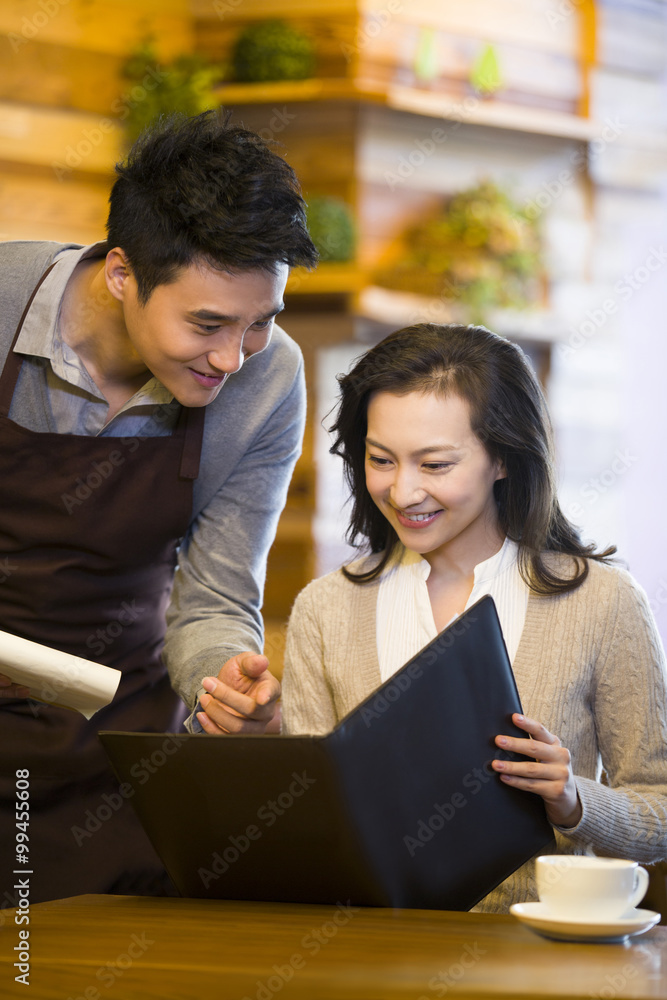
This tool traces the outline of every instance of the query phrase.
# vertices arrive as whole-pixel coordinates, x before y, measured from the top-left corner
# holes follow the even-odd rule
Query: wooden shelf
[[[225,106],[262,104],[326,102],[331,101],[369,102],[382,105],[392,110],[466,124],[585,142],[589,142],[604,135],[606,122],[548,109],[477,97],[473,95],[460,99],[439,91],[400,85],[384,85],[376,81],[359,78],[313,78],[308,80],[250,84],[231,83],[218,88],[217,95]],[[615,146],[667,153],[667,133],[635,129],[625,129],[613,139]]]
[[[385,85],[369,79],[357,78],[313,78],[307,80],[252,84],[229,84],[218,88],[217,95],[225,106],[252,104],[290,103],[339,100],[350,101],[366,101],[381,104],[394,110],[468,124],[583,141],[590,141],[602,132],[604,124],[577,115],[470,96],[461,100],[439,91],[396,85]]]
[[[583,141],[588,141],[601,133],[604,125],[580,116],[536,107],[505,103],[472,95],[462,100],[456,99],[444,93],[396,85],[388,87],[385,100],[386,106],[396,110],[475,125]]]
[[[334,78],[315,77],[304,80],[267,82],[263,83],[235,83],[225,84],[216,89],[216,94],[225,105],[244,104],[258,104],[284,102],[302,102],[340,100],[375,99],[379,102],[384,101],[385,89],[379,86],[366,88],[360,86],[351,78]]]
[[[443,93],[400,86],[383,87],[370,81],[332,78],[257,84],[232,84],[218,88],[217,95],[224,106],[345,101],[375,103],[396,111],[473,125],[581,141],[590,141],[601,135],[605,127],[604,123],[558,112],[471,98],[477,104],[466,104]],[[0,100],[0,161],[51,167],[58,163],[67,175],[71,172],[112,175],[115,162],[122,156],[124,130],[115,117]],[[667,134],[635,131],[622,132],[614,141],[615,146],[662,152],[667,152]]]
[[[377,286],[369,285],[361,290],[355,299],[354,311],[356,315],[389,326],[392,330],[418,322],[453,323],[470,321],[459,305],[453,300],[401,292]],[[565,322],[549,310],[541,309],[529,309],[523,310],[498,308],[488,310],[487,323],[496,333],[515,339],[545,343],[555,343],[567,339],[568,331]]]
[[[349,311],[353,316],[384,325],[392,329],[418,322],[453,323],[469,323],[469,315],[453,300],[399,291],[371,284],[369,275],[356,264],[322,264],[313,272],[295,268],[288,281],[286,294],[301,294],[324,295],[336,293],[352,295]],[[508,337],[548,344],[565,340],[568,335],[567,324],[550,310],[541,308],[517,309],[498,308],[488,310],[487,320],[494,331]]]
[[[352,294],[360,291],[367,282],[367,277],[359,265],[353,263],[331,263],[323,262],[312,272],[302,268],[297,268],[292,271],[287,283],[286,294]]]

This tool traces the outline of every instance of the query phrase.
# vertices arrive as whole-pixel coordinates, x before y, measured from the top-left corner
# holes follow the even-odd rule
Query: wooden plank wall
[[[0,8],[0,239],[49,239],[87,243],[103,237],[108,194],[113,178],[113,167],[124,151],[122,124],[130,102],[141,98],[141,93],[130,91],[118,72],[126,56],[144,37],[154,35],[159,58],[168,59],[179,53],[191,50],[195,40],[188,0],[96,0],[3,0]]]

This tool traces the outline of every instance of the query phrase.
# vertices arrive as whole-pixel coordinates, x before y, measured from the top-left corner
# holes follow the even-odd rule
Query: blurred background
[[[554,418],[563,509],[589,539],[618,545],[620,555],[647,592],[663,638],[667,640],[667,345],[667,179],[666,9],[659,0],[283,0],[2,0],[0,15],[0,240],[43,239],[86,244],[102,239],[113,169],[133,138],[154,116],[174,109],[192,113],[221,105],[272,142],[297,170],[309,205],[309,223],[323,260],[315,272],[291,274],[283,325],[304,349],[309,391],[309,428],[270,560],[266,588],[267,651],[280,673],[286,616],[300,587],[345,560],[345,498],[338,461],[328,456],[327,415],[336,398],[336,378],[365,347],[400,326],[419,321],[479,321],[523,345],[545,386]]]

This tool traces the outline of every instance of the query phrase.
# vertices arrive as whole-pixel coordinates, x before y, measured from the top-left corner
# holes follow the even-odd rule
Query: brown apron
[[[0,590],[0,629],[123,671],[114,701],[87,721],[79,713],[24,699],[0,699],[0,906],[14,905],[15,895],[15,771],[30,771],[30,902],[95,892],[165,892],[166,879],[158,860],[111,771],[97,737],[98,730],[178,731],[185,717],[185,707],[173,691],[161,659],[167,608],[175,569],[177,546],[191,519],[193,479],[197,478],[205,413],[204,408],[183,408],[171,437],[121,438],[36,433],[18,425],[7,417],[23,358],[10,349],[0,380],[0,555],[4,569]],[[19,323],[15,342],[39,283]]]

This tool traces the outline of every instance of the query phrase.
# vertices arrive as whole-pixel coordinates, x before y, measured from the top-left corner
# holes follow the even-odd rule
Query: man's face
[[[194,407],[207,405],[216,397],[227,377],[240,369],[246,358],[265,349],[270,341],[275,317],[283,307],[283,296],[289,268],[285,264],[276,264],[275,273],[257,269],[233,274],[215,269],[203,262],[184,267],[173,282],[156,286],[145,306],[139,303],[136,280],[130,271],[126,272],[118,298],[122,301],[125,326],[132,351],[151,373],[185,406]]]

